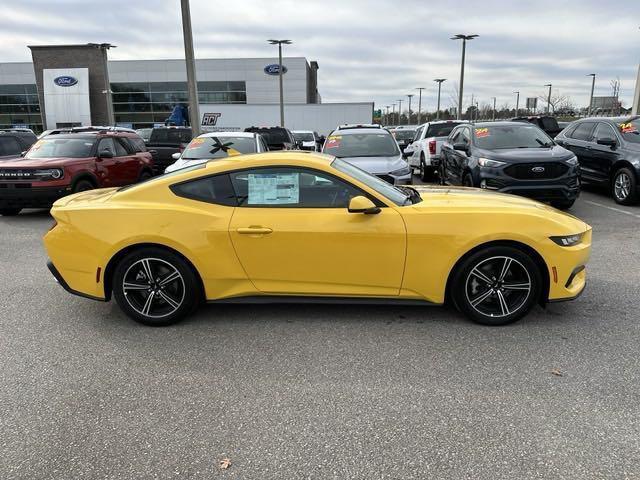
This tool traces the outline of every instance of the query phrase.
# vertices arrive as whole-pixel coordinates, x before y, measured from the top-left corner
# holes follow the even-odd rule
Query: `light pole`
[[[190,10],[189,4],[189,0],[181,0],[181,9],[185,55],[189,102],[189,121],[191,125],[192,133],[194,137],[198,136],[201,132],[201,127],[199,114],[198,95],[195,66]]]
[[[547,103],[547,114],[551,113],[550,112],[550,105],[551,98],[552,84],[546,84],[545,87],[549,87]]]
[[[386,107],[385,105],[386,111],[386,116],[385,125],[389,123],[389,111],[390,107],[388,104]]]
[[[588,110],[588,115],[591,116],[592,112],[593,99],[595,83],[596,75],[595,73],[592,73],[585,76],[590,76],[592,77],[592,81],[590,97],[589,105]]]
[[[392,105],[392,123],[395,119],[395,111],[396,105],[394,102]]]
[[[439,120],[440,116],[440,109],[441,89],[441,85],[446,79],[442,78],[444,79],[434,79],[434,81],[438,83],[438,88],[437,105],[436,120]]]
[[[407,125],[411,124],[411,100],[414,95],[415,94],[409,94],[407,95],[408,99],[408,120]]]
[[[450,38],[453,40],[462,40],[462,48],[461,63],[460,78],[459,93],[458,106],[457,119],[460,120],[461,118],[463,95],[464,73],[465,59],[466,41],[471,40],[479,36],[475,34],[471,35],[457,34],[453,37]]]
[[[422,91],[426,88],[424,87],[419,87],[415,88],[419,91],[419,100],[418,117],[417,122],[419,126],[421,123],[421,103]]]
[[[519,113],[519,98],[520,92],[518,91],[514,91],[516,92],[512,92],[517,94],[516,101],[516,107],[515,116],[518,117]]]
[[[401,123],[402,105],[403,100],[399,98],[398,103],[399,107],[398,108],[398,121],[397,125],[399,126]]]
[[[493,97],[493,109],[492,120],[495,121],[496,113],[496,97]]]
[[[277,40],[271,39],[267,42],[273,45],[278,45],[279,61],[279,83],[280,105],[280,126],[285,127],[284,114],[283,85],[283,76],[282,53],[282,44],[289,45],[292,43],[291,40]]]

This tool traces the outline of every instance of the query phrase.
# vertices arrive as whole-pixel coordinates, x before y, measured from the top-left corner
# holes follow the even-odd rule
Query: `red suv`
[[[98,188],[123,186],[144,180],[152,176],[153,159],[150,153],[146,151],[144,141],[135,133],[102,129],[77,133],[63,133],[46,136],[33,144],[23,157],[0,162],[0,215],[16,215],[24,208],[49,208],[55,200],[72,193]]]

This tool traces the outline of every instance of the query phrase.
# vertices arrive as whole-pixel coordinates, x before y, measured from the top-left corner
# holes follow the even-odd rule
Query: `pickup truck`
[[[424,123],[418,127],[412,142],[405,148],[404,155],[408,160],[409,165],[412,169],[419,168],[419,175],[422,181],[432,181],[439,167],[441,146],[455,126],[467,121],[447,120],[442,121],[435,121]]]
[[[162,174],[168,166],[175,162],[173,154],[177,153],[181,154],[192,139],[192,129],[189,127],[182,127],[169,126],[165,127],[157,127],[152,130],[148,141],[146,145],[147,150],[153,156],[154,174]]]
[[[561,132],[563,128],[559,126],[559,125],[555,117],[544,115],[534,115],[536,116],[517,117],[510,119],[513,121],[528,122],[533,124],[537,126],[550,136],[551,138],[555,138],[557,134]]]

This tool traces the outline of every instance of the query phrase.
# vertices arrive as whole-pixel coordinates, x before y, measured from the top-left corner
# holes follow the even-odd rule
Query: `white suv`
[[[430,181],[434,179],[434,174],[438,169],[440,162],[440,152],[442,144],[454,128],[456,126],[462,123],[468,123],[467,121],[451,120],[445,120],[443,121],[434,121],[425,123],[419,126],[411,144],[405,149],[405,156],[407,156],[409,165],[413,169],[418,168],[421,181]]]

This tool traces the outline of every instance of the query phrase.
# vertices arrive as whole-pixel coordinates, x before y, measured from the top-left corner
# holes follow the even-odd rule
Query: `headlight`
[[[567,247],[573,246],[577,244],[581,241],[583,234],[573,234],[575,235],[559,236],[553,236],[549,238],[560,246]]]
[[[42,179],[54,179],[56,180],[62,178],[64,175],[64,170],[57,168],[52,169],[44,169],[36,170],[33,175]]]
[[[570,158],[567,160],[566,161],[567,164],[574,166],[578,165],[578,163],[579,163],[577,158],[574,154],[574,156]]]
[[[390,172],[390,175],[397,176],[405,176],[411,174],[411,171],[408,165],[397,170]]]
[[[478,163],[480,167],[485,167],[494,168],[502,166],[506,164],[505,162],[498,161],[485,158],[478,158]]]

